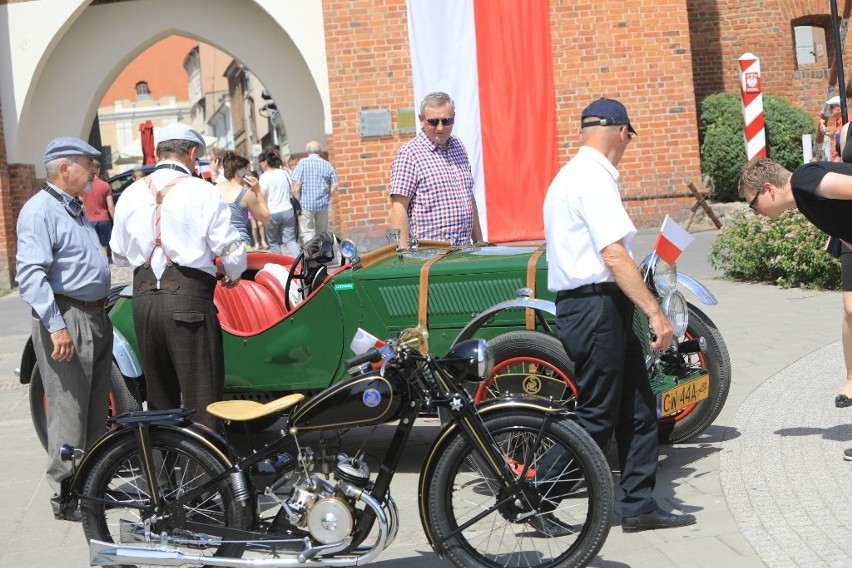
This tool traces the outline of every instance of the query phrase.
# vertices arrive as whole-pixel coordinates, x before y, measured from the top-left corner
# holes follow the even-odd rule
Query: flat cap
[[[51,140],[47,145],[45,150],[44,159],[45,164],[54,160],[61,158],[73,156],[77,156],[100,157],[102,153],[92,146],[77,137],[63,136]]]
[[[159,130],[159,132],[157,144],[170,140],[183,140],[193,142],[199,145],[198,156],[203,156],[206,152],[206,144],[203,137],[198,131],[183,123],[176,122],[168,125]]]
[[[594,101],[583,110],[581,118],[581,127],[590,126],[627,125],[630,133],[637,134],[630,122],[626,109],[623,104],[616,100],[605,98],[601,98]]]

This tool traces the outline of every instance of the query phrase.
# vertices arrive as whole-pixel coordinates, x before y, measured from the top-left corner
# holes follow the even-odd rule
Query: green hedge
[[[796,287],[835,290],[840,288],[840,263],[823,251],[827,236],[812,225],[797,210],[790,210],[774,220],[745,213],[722,232],[714,241],[709,259],[711,266],[724,272],[727,277],[737,280],[771,283],[784,287]]]
[[[703,138],[701,149],[702,171],[713,179],[713,200],[730,202],[739,200],[737,189],[739,176],[746,159],[741,99],[739,95],[721,93],[708,96],[701,102],[701,130]],[[794,107],[783,98],[765,94],[763,98],[768,157],[792,170],[802,164],[801,135],[807,134],[815,135],[816,127],[810,115],[801,109]]]

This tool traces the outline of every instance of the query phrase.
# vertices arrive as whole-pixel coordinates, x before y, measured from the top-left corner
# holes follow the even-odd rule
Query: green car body
[[[349,346],[358,329],[362,328],[380,339],[395,336],[401,329],[417,326],[421,268],[423,264],[442,250],[437,248],[423,248],[400,253],[386,248],[379,251],[378,258],[368,266],[348,266],[332,271],[332,275],[304,301],[269,327],[248,333],[223,328],[226,375],[225,388],[227,394],[301,392],[323,389],[347,375],[345,360],[354,355]],[[519,289],[525,287],[527,265],[536,247],[492,246],[454,250],[428,268],[428,324],[430,351],[445,354],[462,329],[477,315],[493,305],[516,297]],[[130,297],[121,297],[109,313],[115,328],[128,342],[134,354],[138,354]],[[486,339],[524,326],[524,310],[514,310],[500,313],[475,334]],[[555,295],[547,291],[545,258],[540,254],[536,264],[536,296],[553,300]],[[281,260],[286,265],[290,257],[251,252],[246,279],[253,280],[255,271],[267,261]]]

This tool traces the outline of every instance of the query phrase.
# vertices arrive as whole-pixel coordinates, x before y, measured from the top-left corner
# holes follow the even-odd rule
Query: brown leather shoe
[[[662,509],[658,508],[656,510],[646,514],[622,518],[621,524],[623,532],[628,533],[667,528],[675,528],[690,525],[696,523],[696,516],[689,514],[680,515],[663,511]]]

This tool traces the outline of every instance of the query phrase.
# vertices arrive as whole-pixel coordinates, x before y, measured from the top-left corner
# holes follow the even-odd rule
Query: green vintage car
[[[547,290],[546,261],[541,247],[496,245],[455,248],[444,242],[423,241],[404,251],[392,244],[361,255],[348,241],[338,248],[293,257],[251,251],[245,276],[235,288],[216,287],[215,300],[224,334],[226,396],[267,402],[290,392],[314,393],[348,376],[345,360],[354,355],[350,345],[359,328],[379,338],[393,337],[402,329],[419,325],[428,330],[430,352],[446,353],[455,342],[474,336],[488,339],[496,359],[495,372],[485,383],[468,386],[478,401],[503,394],[536,395],[572,404],[578,394],[572,379],[573,365],[554,336],[554,295]],[[705,301],[716,301],[700,284],[652,258],[645,261],[646,280],[680,328],[680,348],[658,356],[649,353],[663,439],[677,442],[698,435],[716,418],[724,403],[730,383],[730,364],[724,342],[710,319],[675,290],[678,279]],[[132,293],[129,287],[116,293],[109,312],[115,329],[113,386],[108,408],[111,414],[140,408],[144,398],[144,380],[132,318]],[[31,411],[40,440],[45,441],[44,392],[30,341],[23,352],[20,381],[31,383]],[[641,317],[636,320],[638,332],[648,335],[647,323]],[[268,422],[255,424],[256,429],[268,426]]]

